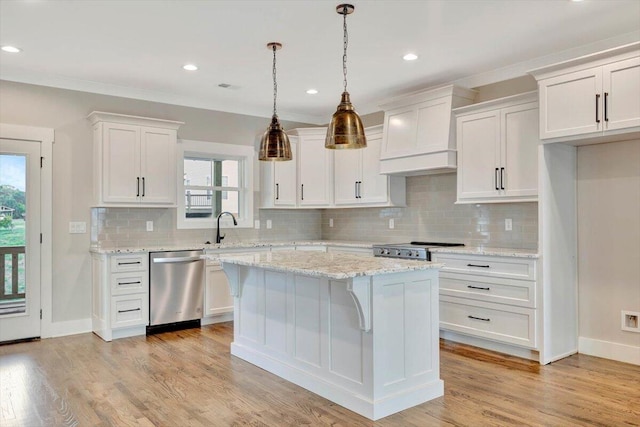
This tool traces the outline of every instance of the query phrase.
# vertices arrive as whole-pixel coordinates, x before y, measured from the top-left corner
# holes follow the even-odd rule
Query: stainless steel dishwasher
[[[176,329],[199,326],[203,313],[204,289],[204,272],[205,262],[201,257],[203,250],[192,250],[190,251],[156,252],[150,252],[150,279],[149,284],[150,322],[146,332],[153,332],[162,329]]]

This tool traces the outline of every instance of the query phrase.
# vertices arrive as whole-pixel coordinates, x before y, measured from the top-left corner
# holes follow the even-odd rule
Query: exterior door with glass
[[[41,227],[40,222],[40,172],[41,144],[37,142],[0,139],[0,342],[37,337],[41,335],[40,311],[41,307],[40,270],[41,257],[40,240]]]

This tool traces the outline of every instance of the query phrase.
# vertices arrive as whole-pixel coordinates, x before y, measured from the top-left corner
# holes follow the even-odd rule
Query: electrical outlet
[[[260,220],[255,220],[254,223],[254,229],[260,229]]]
[[[508,218],[506,219],[505,220],[505,231],[512,231],[513,227],[512,219]]]
[[[153,221],[146,221],[146,231],[150,232],[153,231]]]
[[[330,218],[329,221],[329,227],[332,227],[330,228],[334,227],[334,222],[333,218]]]
[[[266,222],[266,227],[267,229],[271,229],[272,227],[272,220],[268,219]]]
[[[638,312],[624,311],[624,309],[621,313],[621,329],[624,331],[636,332],[640,333],[640,313]]]
[[[388,225],[389,229],[394,229],[395,227],[395,222],[393,218],[389,219]]]

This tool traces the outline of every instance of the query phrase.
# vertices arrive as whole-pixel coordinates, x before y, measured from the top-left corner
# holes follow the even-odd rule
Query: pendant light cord
[[[277,47],[274,43],[273,47],[273,70],[272,68],[273,80],[274,98],[273,105],[273,116],[277,118],[276,107],[277,90],[276,69],[276,53]]]
[[[348,36],[346,19],[347,17],[347,5],[344,5],[343,10],[343,31],[344,29],[343,44],[344,51],[343,56],[343,71],[344,81],[343,79],[344,92],[347,92],[347,56]]]

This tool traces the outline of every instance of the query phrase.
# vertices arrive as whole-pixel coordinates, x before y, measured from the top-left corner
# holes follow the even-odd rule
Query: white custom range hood
[[[473,103],[477,91],[450,85],[444,87],[417,92],[397,98],[381,105],[385,113],[383,143],[381,151],[380,173],[391,175],[423,175],[456,171],[456,154],[455,121],[452,115],[452,109]]]

